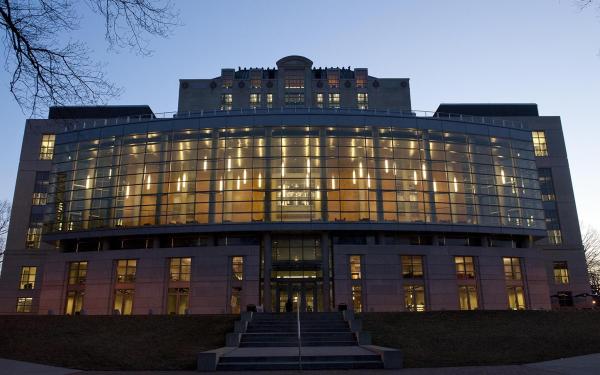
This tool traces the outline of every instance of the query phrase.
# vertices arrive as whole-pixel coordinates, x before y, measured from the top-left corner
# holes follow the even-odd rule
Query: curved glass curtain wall
[[[544,218],[531,142],[490,136],[390,127],[303,127],[295,126],[180,130],[131,134],[56,145],[50,195],[49,231],[87,230],[94,228],[181,224],[276,222],[382,222],[459,224],[535,228],[544,228]]]

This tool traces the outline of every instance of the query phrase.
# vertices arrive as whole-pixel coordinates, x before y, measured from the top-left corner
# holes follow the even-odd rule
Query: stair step
[[[274,370],[294,370],[300,368],[300,364],[297,360],[296,362],[266,362],[262,363],[248,362],[224,363],[219,363],[216,370],[223,371],[257,370],[259,371]],[[380,361],[363,361],[359,362],[353,361],[339,361],[335,362],[331,361],[320,362],[316,361],[314,362],[302,362],[302,369],[307,370],[349,369],[379,369],[383,368],[383,363]]]
[[[324,356],[314,355],[302,356],[302,362],[322,362],[333,361],[335,362],[340,361],[344,362],[351,361],[359,362],[372,361],[376,361],[380,360],[380,356],[373,354],[371,355],[330,355]],[[298,362],[298,356],[294,356],[226,356],[220,357],[220,363],[226,363],[251,362]]]

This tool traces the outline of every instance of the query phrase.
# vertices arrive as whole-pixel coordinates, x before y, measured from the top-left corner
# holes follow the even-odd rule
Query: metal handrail
[[[298,335],[297,333],[298,343],[298,354],[299,366],[299,370],[302,370],[302,361],[301,340],[301,333],[300,312],[300,301],[297,305],[297,327]]]
[[[525,129],[524,123],[519,120],[507,120],[502,118],[427,111],[415,110],[396,111],[387,109],[329,108],[301,107],[281,107],[279,108],[246,108],[219,110],[218,109],[180,112],[174,111],[132,116],[92,119],[81,119],[65,120],[64,132],[109,126],[151,121],[159,121],[186,118],[218,117],[236,115],[275,114],[304,113],[344,114],[382,116],[389,116],[434,119],[445,119],[458,122],[482,124],[504,127],[514,129]]]

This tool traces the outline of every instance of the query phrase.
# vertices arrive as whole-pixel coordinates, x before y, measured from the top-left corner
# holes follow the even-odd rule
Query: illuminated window
[[[223,110],[231,110],[232,108],[233,101],[232,96],[232,94],[222,94],[221,97],[221,104],[220,109]]]
[[[547,231],[548,238],[548,242],[553,245],[558,245],[562,244],[562,234],[560,229],[552,229]]]
[[[478,307],[478,301],[477,290],[475,286],[458,286],[459,296],[459,300],[460,310],[476,310]]]
[[[340,94],[338,93],[330,93],[328,96],[328,102],[329,108],[340,108]]]
[[[425,290],[423,285],[404,285],[404,291],[405,309],[408,311],[416,311],[420,312],[425,311]]]
[[[54,134],[43,134],[42,137],[40,150],[39,159],[44,160],[52,160],[54,152],[55,136]]]
[[[136,274],[137,260],[133,259],[128,259],[126,260],[118,260],[117,265],[117,282],[122,283],[129,283],[134,282],[136,278]]]
[[[260,89],[262,86],[262,80],[260,79],[251,79],[251,88],[254,89]]]
[[[32,198],[32,205],[45,205],[47,201],[47,196],[49,180],[49,172],[43,171],[43,172],[37,170],[35,178],[34,190]]]
[[[368,94],[366,93],[357,93],[357,104],[359,109],[368,109]]]
[[[455,259],[456,273],[458,279],[475,279],[475,268],[474,261],[473,257],[469,256],[455,256],[454,259]]]
[[[284,83],[284,87],[287,89],[303,89],[304,87],[304,79],[298,78],[291,78],[289,79],[285,79]]]
[[[230,258],[232,259],[231,260],[232,278],[235,280],[243,280],[243,268],[244,258],[241,256],[234,256]]]
[[[225,89],[231,89],[233,85],[233,80],[231,79],[224,79],[226,78],[222,79],[222,87]]]
[[[319,108],[323,108],[324,106],[324,94],[322,93],[316,93],[315,99],[316,101],[316,106]]]
[[[328,71],[327,74],[328,80],[328,84],[330,88],[339,88],[340,80],[339,72],[333,71]]]
[[[266,96],[266,100],[267,106],[268,108],[272,108],[273,104],[273,94],[271,93],[267,93]]]
[[[190,281],[191,271],[191,258],[170,258],[170,281]]]
[[[24,266],[21,268],[20,283],[19,289],[35,289],[35,281],[36,277],[37,267],[33,266]]]
[[[87,275],[88,261],[76,261],[74,262],[70,262],[69,264],[68,285],[76,285],[85,284]]]
[[[169,288],[168,291],[167,310],[167,314],[172,315],[182,315],[186,314],[189,307],[189,288]]]
[[[401,256],[402,270],[402,277],[406,279],[418,279],[423,278],[423,256]]]
[[[363,258],[359,255],[351,255],[350,258],[350,269],[351,279],[356,280],[360,279],[362,278],[361,269],[361,258]]]
[[[366,88],[367,86],[367,81],[368,77],[366,69],[356,69],[355,71],[356,87],[359,88]]]
[[[526,308],[524,294],[524,290],[522,286],[511,286],[507,288],[508,304],[510,309],[515,310],[522,310]]]
[[[521,264],[520,258],[516,257],[504,257],[503,260],[505,279],[508,280],[517,280],[515,281],[522,280]]]
[[[261,94],[257,93],[251,93],[250,96],[250,103],[249,103],[251,108],[255,108],[260,107],[261,98]]]
[[[29,248],[38,248],[40,247],[42,231],[42,227],[37,225],[36,226],[30,227],[28,229],[26,237],[26,247]]]
[[[82,312],[84,299],[85,291],[81,290],[73,290],[67,292],[66,304],[65,309],[65,315],[77,315]]]
[[[532,134],[534,148],[535,156],[541,157],[542,156],[548,156],[548,152],[546,140],[545,133],[544,131],[533,131]]]
[[[354,312],[358,313],[362,312],[362,287],[359,285],[353,285],[352,288],[352,300]]]
[[[116,289],[115,292],[114,310],[120,315],[131,315],[132,311],[134,295],[134,289]]]
[[[231,289],[230,304],[230,313],[235,314],[239,314],[241,310],[241,287],[232,287]]]
[[[32,308],[33,298],[31,297],[19,297],[17,298],[16,311],[18,313],[28,313],[32,312]]]
[[[568,284],[569,282],[569,276],[568,265],[566,261],[557,261],[553,263],[554,280],[556,284]]]
[[[284,96],[285,105],[296,106],[304,105],[304,94],[302,93],[286,93]]]

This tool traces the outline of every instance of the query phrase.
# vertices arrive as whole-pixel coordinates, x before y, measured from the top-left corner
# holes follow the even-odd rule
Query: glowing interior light
[[[205,171],[207,171],[208,162],[207,161],[207,156],[204,156],[203,169]]]
[[[247,171],[245,168],[243,171],[243,184],[246,184],[247,182]]]
[[[85,185],[86,189],[89,189],[91,185],[90,180],[90,176],[88,175],[87,174],[86,181]]]
[[[310,186],[310,181],[309,174],[307,174],[306,177],[305,181],[305,185],[308,189]]]
[[[258,188],[262,188],[262,177],[261,173],[259,173],[258,178]]]
[[[371,186],[371,182],[370,175],[368,172],[367,177],[367,186],[370,190]]]
[[[384,163],[385,165],[385,172],[388,173],[389,171],[389,164],[387,158]]]
[[[222,191],[224,190],[224,183],[223,178],[221,178],[219,184],[219,190]]]
[[[356,170],[353,170],[353,184],[356,184]]]
[[[423,179],[426,179],[427,177],[427,172],[425,164],[423,162],[422,167],[422,173]]]
[[[418,181],[417,170],[414,170],[413,172],[413,176],[414,184],[417,185],[418,183]]]
[[[458,185],[456,177],[453,178],[454,192],[458,192]]]
[[[502,184],[505,184],[506,183],[506,179],[505,174],[503,169],[501,167],[501,176]]]
[[[397,174],[397,166],[395,161],[393,164],[393,173],[395,177]]]
[[[109,171],[109,178],[113,177],[112,176],[112,168],[110,168]]]
[[[182,179],[182,188],[185,190],[187,186],[187,173],[184,173]]]
[[[285,161],[282,161],[281,168],[281,177],[285,177]]]
[[[126,185],[125,192],[125,197],[128,198],[130,194],[130,186],[128,185]]]
[[[237,182],[236,187],[238,191],[240,189],[241,179],[240,181],[240,176],[237,177]]]
[[[320,192],[320,190],[316,190],[316,199],[319,200],[321,199]]]
[[[335,176],[332,176],[331,181],[331,186],[332,190],[335,190],[336,188],[336,181]]]
[[[363,178],[363,169],[362,162],[359,162],[359,177],[362,178]]]
[[[152,175],[148,174],[147,179],[146,189],[149,190],[150,190],[151,184],[151,176]]]
[[[176,189],[178,192],[181,191],[181,178],[178,177],[177,181],[177,185]]]
[[[231,157],[228,157],[227,166],[227,170],[230,171],[231,171],[231,166],[232,162]]]
[[[307,158],[306,163],[307,173],[310,173],[311,164],[310,162],[310,158]]]
[[[437,190],[437,185],[435,179],[433,182],[433,191],[436,192]]]

